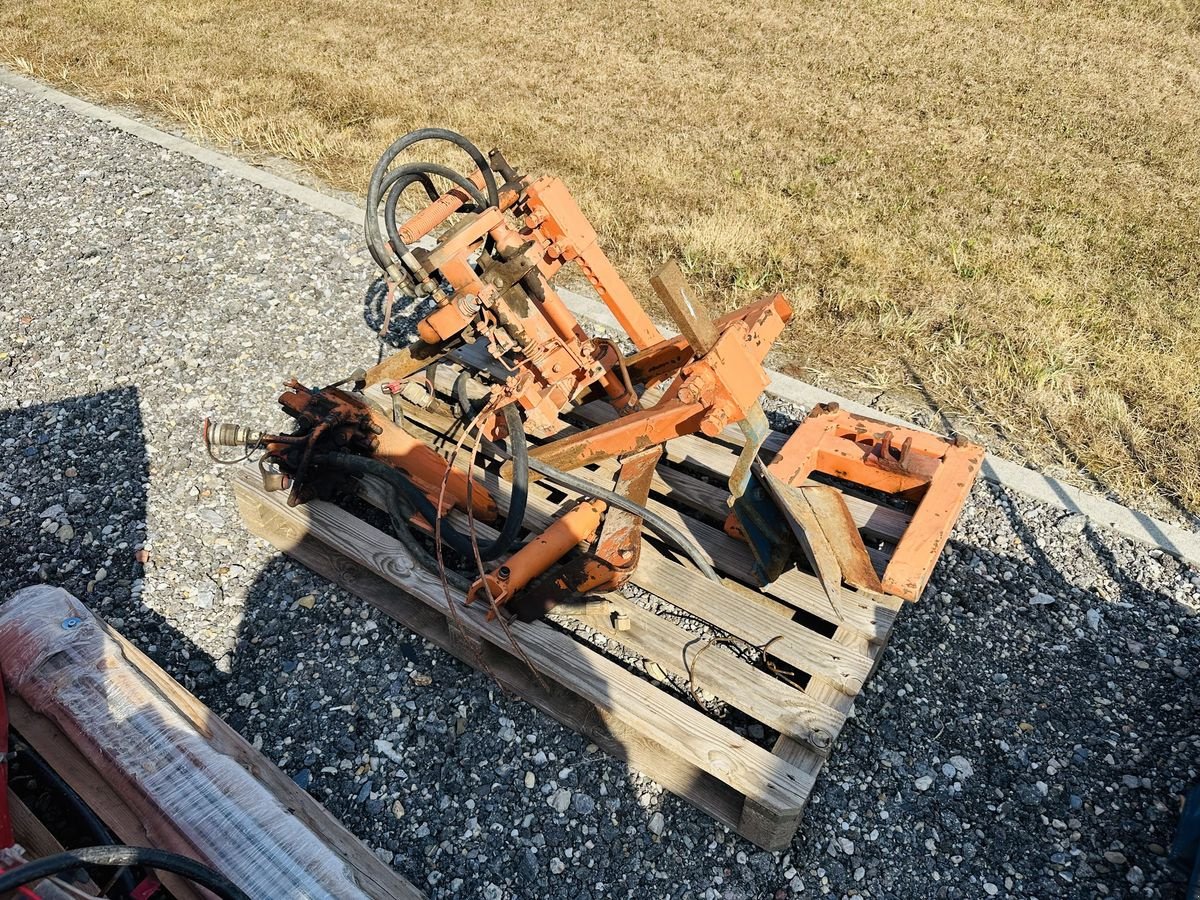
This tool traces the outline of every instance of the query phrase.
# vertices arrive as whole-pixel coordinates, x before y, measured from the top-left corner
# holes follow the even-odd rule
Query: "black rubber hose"
[[[413,131],[397,139],[384,153],[375,165],[370,178],[366,205],[365,234],[369,250],[378,265],[386,271],[391,265],[379,228],[378,217],[379,206],[384,197],[382,185],[388,169],[397,156],[406,149],[420,142],[439,140],[448,142],[464,150],[482,173],[485,185],[488,205],[499,206],[499,195],[495,177],[487,161],[477,147],[460,134],[446,129],[427,128]]]
[[[433,185],[429,175],[436,175],[445,178],[469,194],[475,204],[474,209],[481,210],[488,206],[484,197],[470,181],[459,173],[446,167],[431,163],[413,163],[398,168],[389,173],[381,193],[390,185],[386,195],[383,214],[385,226],[394,254],[402,258],[410,249],[400,236],[396,218],[398,201],[404,190],[415,180],[423,179],[422,184],[427,183],[427,192],[434,201],[439,197],[435,187],[430,193],[428,185]]]
[[[453,396],[459,407],[460,414],[466,421],[472,419],[479,410],[469,396],[467,388],[473,379],[469,371],[464,370],[455,379],[452,390]]]
[[[437,517],[436,507],[425,495],[402,471],[375,459],[346,453],[329,453],[314,457],[314,462],[326,465],[354,475],[373,475],[389,485],[407,507],[388,511],[394,520],[399,516],[396,526],[398,532],[403,530],[411,513],[415,512],[432,525]],[[517,466],[514,474],[512,500],[503,526],[495,539],[479,545],[480,557],[486,561],[495,559],[510,548],[519,534],[523,522],[528,494],[528,466]],[[444,544],[466,559],[473,559],[474,552],[470,538],[443,521],[440,535]],[[520,443],[523,457],[527,459],[527,449],[518,417],[514,447]],[[428,562],[429,555],[422,546],[418,554],[423,562]],[[398,535],[411,550],[407,535]],[[510,434],[514,433],[510,423]]]
[[[528,457],[527,466],[548,480],[582,494],[600,499],[613,506],[640,517],[648,528],[686,554],[706,577],[715,582],[721,583],[721,579],[712,567],[697,544],[664,518],[646,507],[613,491],[599,486],[588,480],[563,471],[534,457]]]
[[[510,546],[518,535],[524,521],[529,493],[529,460],[527,440],[519,410],[515,402],[507,404],[502,410],[508,432],[508,449],[513,461],[512,488],[509,506],[503,527],[495,542],[499,544],[503,538]],[[498,553],[484,558],[495,558]]]
[[[525,516],[529,493],[529,466],[528,443],[520,413],[515,403],[510,403],[501,409],[509,435],[508,452],[513,463],[512,488],[508,513],[503,527],[495,542],[507,541],[509,545],[515,540]],[[464,371],[454,380],[453,394],[464,420],[471,420],[478,412],[470,398],[467,389],[473,378],[469,371]],[[494,555],[482,557],[486,559],[494,559]]]
[[[375,475],[386,487],[385,503],[397,537],[419,564],[432,573],[438,572],[440,568],[434,555],[427,550],[413,530],[409,521],[414,511],[431,523],[434,512],[433,504],[398,470],[377,460],[345,453],[329,453],[316,458],[317,463],[355,475]],[[445,571],[447,580],[451,585],[465,592],[471,588],[471,580],[447,567]],[[443,529],[445,541],[464,557],[471,552],[469,541],[462,548],[455,546],[450,535]],[[424,503],[419,506],[413,504],[417,494]]]
[[[137,865],[177,874],[211,891],[222,900],[250,900],[249,896],[220,873],[188,857],[158,849],[122,846],[98,846],[72,850],[35,860],[0,874],[0,895],[42,879],[56,876],[83,866],[119,867]]]
[[[95,841],[102,844],[117,844],[117,839],[104,823],[69,784],[48,764],[46,760],[24,741],[14,741],[10,740],[10,746],[15,746],[22,765],[29,765],[36,773],[37,780],[48,784],[64,799],[74,815],[85,827]],[[118,878],[118,883],[122,892],[126,894],[132,894],[138,885],[132,873],[126,870],[121,872]]]

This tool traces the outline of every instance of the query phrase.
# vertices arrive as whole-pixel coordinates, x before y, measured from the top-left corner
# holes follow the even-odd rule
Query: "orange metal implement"
[[[983,448],[960,439],[948,440],[935,435],[844,412],[834,404],[815,409],[788,440],[766,470],[788,485],[799,486],[815,473],[823,473],[857,485],[892,494],[917,504],[909,525],[897,545],[881,578],[883,592],[911,601],[920,597],[980,470],[984,454]]]
[[[466,598],[468,604],[477,599],[480,592],[489,593],[497,606],[507,603],[513,595],[555,564],[578,544],[593,539],[607,507],[601,500],[588,500],[580,503],[556,519],[547,529],[516,552],[505,562],[473,584]],[[494,610],[489,610],[487,618],[494,618]]]

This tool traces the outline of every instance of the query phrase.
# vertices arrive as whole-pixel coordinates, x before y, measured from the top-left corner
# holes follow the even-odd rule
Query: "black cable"
[[[435,506],[404,472],[379,460],[348,453],[328,453],[313,457],[313,463],[328,466],[353,475],[374,475],[390,487],[395,494],[398,506],[390,506],[388,511],[395,524],[398,538],[425,564],[429,562],[428,554],[411,533],[404,533],[408,527],[408,520],[413,511],[432,525],[438,517]],[[522,527],[528,493],[528,467],[519,467],[524,469],[524,478],[514,474],[514,487],[508,514],[500,532],[494,540],[480,545],[480,554],[486,560],[492,560],[506,552],[513,544]],[[466,560],[473,558],[474,554],[470,538],[443,521],[441,532],[443,542]],[[527,459],[527,449],[518,417],[514,446],[520,444]],[[524,485],[518,492],[518,482]],[[438,571],[435,562],[433,570]]]
[[[509,435],[508,452],[513,463],[512,488],[508,513],[500,535],[490,544],[480,546],[480,553],[484,560],[494,559],[499,553],[490,552],[492,545],[506,542],[505,550],[517,538],[526,512],[529,493],[529,471],[528,442],[516,403],[510,403],[501,409]],[[452,391],[464,420],[472,420],[478,411],[470,399],[467,389],[472,380],[471,372],[463,371],[455,380]]]
[[[187,857],[159,849],[122,846],[99,846],[76,849],[35,860],[0,874],[0,895],[41,879],[56,876],[82,866],[89,867],[97,866],[114,867],[137,865],[177,874],[211,891],[222,900],[250,900],[249,896],[224,876],[205,865]]]
[[[511,402],[502,409],[508,433],[508,449],[513,462],[512,487],[509,506],[503,528],[494,543],[511,545],[519,534],[525,516],[529,492],[529,465],[528,444],[522,420],[516,402]],[[498,551],[483,556],[483,546],[479,551],[485,560],[492,559],[499,555]]]
[[[478,413],[479,409],[469,396],[467,389],[473,379],[470,370],[463,370],[456,378],[453,384],[452,394],[459,407],[460,413],[464,420],[470,420]]]
[[[365,223],[365,235],[369,250],[378,265],[387,272],[394,264],[388,257],[378,222],[379,206],[384,198],[382,185],[388,169],[397,156],[407,148],[424,141],[446,141],[465,151],[481,172],[485,185],[488,205],[499,207],[499,195],[495,177],[489,164],[477,147],[461,135],[447,129],[427,128],[413,131],[397,139],[382,155],[372,171],[368,187]]]
[[[721,584],[720,578],[713,569],[697,544],[664,518],[650,509],[611,490],[602,487],[588,480],[563,471],[534,457],[527,457],[527,467],[549,480],[579,493],[603,500],[610,505],[624,510],[641,518],[648,528],[689,556],[698,569],[710,580]]]
[[[117,838],[71,786],[25,740],[12,740],[10,731],[10,745],[16,748],[20,763],[33,769],[39,782],[48,785],[64,799],[74,815],[99,844],[114,845],[118,843]],[[117,878],[123,894],[132,894],[138,883],[130,871],[122,871]]]

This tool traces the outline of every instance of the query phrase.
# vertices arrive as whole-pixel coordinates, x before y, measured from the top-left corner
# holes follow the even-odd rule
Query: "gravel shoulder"
[[[374,272],[358,234],[346,222],[0,86],[0,597],[40,580],[60,584],[92,605],[281,766],[403,874],[435,897],[771,897],[1182,896],[1183,879],[1165,860],[1183,792],[1198,781],[1196,666],[1200,665],[1200,571],[1075,518],[980,483],[923,602],[909,608],[820,781],[793,846],[780,853],[761,852],[358,601],[248,536],[237,519],[226,471],[210,462],[196,438],[201,416],[280,424],[273,400],[283,376],[330,383],[379,354],[365,303]]]

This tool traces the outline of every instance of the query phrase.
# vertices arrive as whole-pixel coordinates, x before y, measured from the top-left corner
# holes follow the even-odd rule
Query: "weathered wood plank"
[[[667,672],[686,679],[697,689],[705,690],[751,716],[763,724],[800,742],[828,749],[830,741],[840,730],[845,717],[827,704],[816,702],[805,693],[752,666],[721,646],[710,646],[704,637],[687,631],[617,594],[612,594],[597,602],[559,606],[553,615],[577,620],[638,655],[656,662]],[[626,616],[630,627],[624,631],[616,629],[612,617],[615,612]]]
[[[812,786],[812,774],[797,772],[794,768],[622,669],[615,664],[541,622],[513,623],[509,628],[531,664],[593,704],[607,719],[621,728],[661,742],[682,759],[725,782],[738,791],[785,815],[802,810]],[[399,542],[333,505],[319,501],[289,509],[281,498],[261,493],[245,470],[239,473],[238,494],[244,517],[265,521],[283,544],[310,534],[448,616],[450,603],[462,603],[462,594],[448,598],[438,579],[415,564]],[[487,622],[479,605],[457,610],[457,618],[466,630],[507,651],[510,636],[498,622]]]
[[[853,653],[808,628],[749,603],[734,593],[714,584],[698,572],[670,562],[655,553],[644,553],[639,567],[647,584],[652,584],[657,595],[719,628],[756,646],[762,646],[770,642],[770,654],[809,674],[819,673],[846,692],[857,694],[870,671],[871,661],[864,655]]]
[[[607,754],[628,763],[631,768],[648,775],[668,789],[726,826],[736,829],[743,803],[742,795],[712,775],[680,759],[663,745],[621,727],[595,706],[549,679],[537,679],[523,661],[498,647],[471,639],[480,649],[480,653],[453,638],[453,621],[312,536],[281,538],[269,521],[246,520],[250,529],[304,565],[366,601],[407,628],[429,640],[467,664],[495,678],[501,686],[595,743]]]
[[[792,823],[774,815],[751,798],[747,798],[739,824],[739,832],[762,846],[780,848],[789,844],[799,821]],[[816,776],[824,765],[824,759],[807,746],[781,735],[772,750],[778,757]],[[816,699],[829,704],[848,716],[856,698],[844,693],[822,678],[813,678],[806,691]],[[849,651],[864,653],[877,662],[885,644],[870,644],[861,634],[842,627],[835,635],[835,640],[846,646]]]

